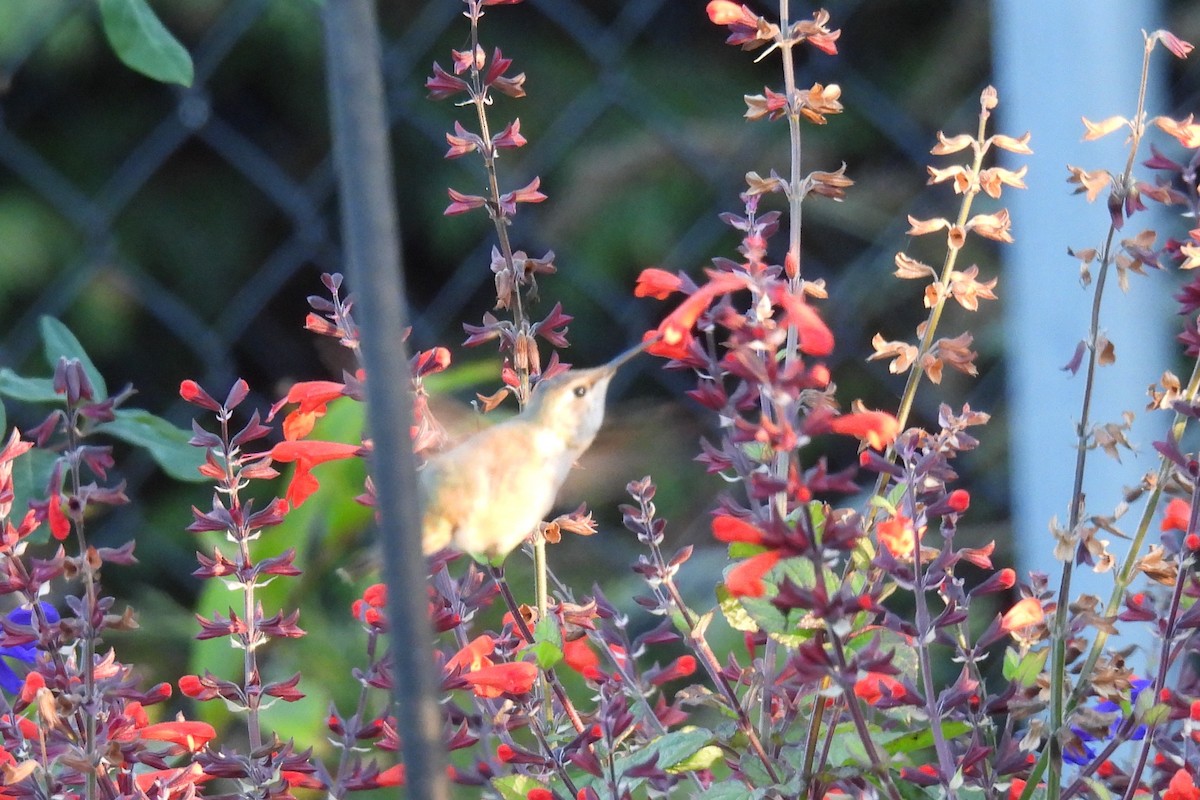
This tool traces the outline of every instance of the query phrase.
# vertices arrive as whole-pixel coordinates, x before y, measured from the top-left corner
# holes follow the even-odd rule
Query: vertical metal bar
[[[412,418],[407,351],[401,340],[407,322],[382,78],[379,34],[373,0],[325,0],[324,20],[333,145],[338,180],[343,242],[351,288],[355,293],[365,368],[367,422],[374,444],[372,468],[384,547],[384,573],[388,582],[395,699],[410,798],[441,800],[449,797],[441,741],[442,718],[437,702],[439,687],[433,667],[432,637],[426,614],[425,563],[420,542],[420,521],[409,429]]]

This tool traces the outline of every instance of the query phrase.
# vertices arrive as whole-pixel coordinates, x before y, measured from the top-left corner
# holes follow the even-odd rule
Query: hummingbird
[[[603,422],[607,387],[619,367],[651,343],[645,341],[597,368],[573,369],[537,383],[525,408],[513,418],[478,432],[451,449],[432,457],[418,476],[423,513],[423,550],[427,556],[449,546],[495,565],[526,540],[553,507],[559,491],[576,460],[590,447]]]

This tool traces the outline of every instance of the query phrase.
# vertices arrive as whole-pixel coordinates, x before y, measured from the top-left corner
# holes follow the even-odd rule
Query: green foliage
[[[531,648],[539,667],[544,670],[551,669],[563,659],[562,642],[561,632],[554,617],[549,615],[539,620],[534,631],[535,642]]]
[[[194,76],[194,70],[191,58],[187,51],[164,26],[145,0],[100,0],[99,4],[105,33],[116,55],[130,68],[160,82],[191,86]]]

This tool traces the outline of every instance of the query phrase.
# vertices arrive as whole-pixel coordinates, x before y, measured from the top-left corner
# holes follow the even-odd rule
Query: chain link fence
[[[57,316],[74,329],[113,385],[132,381],[144,406],[184,423],[189,414],[174,397],[180,379],[193,378],[219,392],[240,376],[248,379],[265,406],[291,380],[337,376],[346,365],[301,330],[306,296],[320,292],[318,273],[340,270],[318,0],[158,0],[154,8],[195,57],[196,80],[189,90],[155,84],[121,67],[104,43],[94,3],[84,0],[5,0],[0,18],[0,364],[36,371],[38,316]],[[493,119],[501,124],[518,115],[530,144],[501,160],[502,182],[513,188],[539,174],[549,202],[522,210],[513,232],[515,245],[537,256],[553,248],[560,271],[542,282],[542,314],[557,300],[575,317],[569,362],[597,364],[656,322],[657,304],[632,299],[633,277],[647,264],[698,271],[713,255],[730,255],[736,242],[715,216],[737,208],[744,173],[786,166],[786,129],[742,121],[742,96],[779,83],[771,59],[756,65],[705,19],[701,0],[530,0],[521,6],[491,8],[483,25],[484,44],[501,48],[528,77],[526,99],[497,103]],[[888,406],[900,386],[883,368],[860,361],[875,329],[899,337],[920,319],[919,296],[890,279],[893,253],[906,246],[906,214],[943,215],[952,201],[923,184],[934,131],[973,130],[978,94],[989,73],[988,7],[981,2],[845,0],[830,4],[834,25],[844,29],[838,58],[812,57],[801,65],[801,82],[840,83],[848,113],[806,133],[806,168],[835,170],[843,160],[857,183],[844,204],[807,204],[805,274],[828,279],[833,299],[823,307],[839,337],[841,362],[832,365],[846,396]],[[448,63],[450,48],[463,48],[468,30],[457,0],[385,0],[379,3],[415,347],[448,344],[462,364],[483,363],[480,379],[494,386],[499,370],[493,353],[461,350],[462,322],[477,322],[492,298],[491,229],[481,215],[443,219],[447,185],[469,192],[482,178],[470,158],[446,163],[444,134],[464,110],[427,100],[423,84],[433,61]],[[981,378],[948,386],[949,395],[987,409],[1003,394],[995,315],[953,323],[972,327],[981,356]],[[627,399],[679,393],[670,376],[646,359],[622,376],[613,394]],[[645,429],[688,417],[643,402],[626,438],[644,444]],[[132,495],[160,490],[152,467],[135,463],[128,476]],[[998,470],[1005,439],[998,429],[977,459],[979,471]],[[1005,497],[1002,468],[980,497],[1002,517]],[[993,254],[978,253],[984,275],[996,273]],[[683,445],[690,450],[699,422],[691,422]],[[130,529],[127,516],[110,526],[113,532]],[[1197,14],[1176,4],[1185,23]]]

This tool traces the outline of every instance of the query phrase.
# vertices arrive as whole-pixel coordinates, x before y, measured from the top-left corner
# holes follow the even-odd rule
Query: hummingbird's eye
[[[581,398],[585,396],[587,392],[587,386],[577,386],[573,391],[574,395],[579,398]]]

